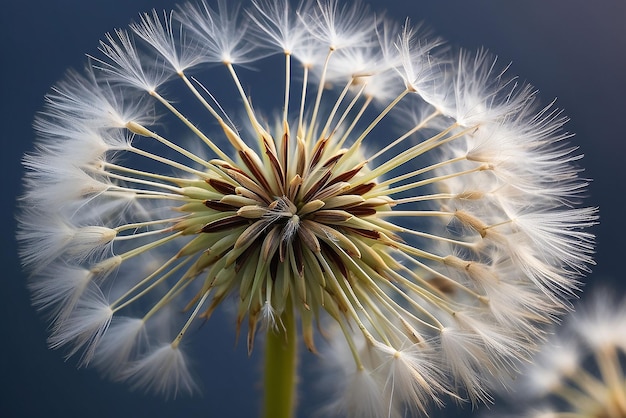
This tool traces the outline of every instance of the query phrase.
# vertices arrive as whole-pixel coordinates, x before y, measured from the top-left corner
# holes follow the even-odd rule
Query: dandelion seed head
[[[550,349],[540,352],[536,357],[536,362],[542,367],[528,367],[529,372],[524,374],[525,378],[524,389],[527,393],[532,393],[536,396],[543,396],[557,390],[565,383],[567,378],[575,373],[580,364],[581,358],[581,354],[580,347],[571,340],[564,339],[550,338]]]
[[[502,396],[503,406],[519,416],[533,416],[541,411],[553,416],[620,417],[626,415],[626,385],[624,379],[626,352],[623,343],[623,326],[626,314],[623,296],[617,296],[601,285],[595,285],[575,305],[576,310],[569,313],[563,321],[563,325],[553,331],[530,363],[522,364],[523,372],[507,393]],[[493,416],[501,416],[499,407],[493,411]]]
[[[29,273],[34,305],[48,313],[53,325],[50,345],[99,368],[110,379],[168,396],[197,391],[186,335],[231,300],[234,334],[245,333],[250,352],[259,334],[286,328],[282,318],[297,318],[304,347],[317,353],[318,329],[330,330],[343,348],[323,351],[326,357],[338,356],[345,384],[332,404],[348,416],[401,416],[403,410],[424,414],[447,397],[489,403],[492,382],[517,371],[518,360],[527,358],[543,335],[543,327],[568,308],[568,300],[593,261],[593,235],[586,231],[596,222],[596,209],[577,207],[587,182],[578,178],[578,156],[561,129],[566,119],[550,106],[540,107],[533,88],[516,81],[486,52],[452,54],[440,40],[415,29],[407,19],[402,25],[374,15],[366,6],[319,0],[290,8],[286,2],[253,1],[248,9],[221,0],[214,9],[205,2],[183,4],[174,11],[143,13],[130,29],[113,31],[100,45],[101,57],[91,57],[83,73],[71,72],[54,87],[35,123],[38,139],[34,150],[24,157],[25,175],[18,235],[21,260]],[[272,97],[257,101],[255,85]],[[251,76],[246,67],[259,64],[259,73]]]
[[[591,300],[579,310],[581,312],[572,319],[572,329],[580,338],[585,346],[593,350],[601,351],[605,348],[617,347],[626,353],[626,323],[623,318],[626,318],[626,305],[623,300],[616,300],[615,296],[611,294],[610,290],[602,288],[594,292],[591,296]]]

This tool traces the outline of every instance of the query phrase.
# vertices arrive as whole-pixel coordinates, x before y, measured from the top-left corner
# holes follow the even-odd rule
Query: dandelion
[[[402,26],[372,13],[362,4],[344,5],[335,0],[291,4],[258,0],[245,9],[220,0],[214,9],[204,2],[184,4],[172,12],[143,14],[128,28],[108,33],[82,72],[72,71],[52,89],[35,123],[38,138],[35,150],[24,157],[25,175],[18,234],[22,262],[29,273],[34,305],[49,315],[51,345],[79,358],[79,365],[94,365],[107,377],[153,393],[175,396],[197,390],[187,341],[189,331],[210,317],[222,304],[233,303],[235,332],[244,331],[249,352],[261,334],[266,345],[264,415],[278,418],[294,415],[298,342],[317,354],[318,330],[336,330],[340,339],[320,362],[342,355],[343,385],[336,388],[338,411],[349,416],[397,416],[405,410],[424,413],[447,398],[489,401],[490,381],[513,372],[517,361],[533,353],[546,325],[568,307],[568,300],[592,262],[593,236],[585,230],[596,222],[596,209],[579,206],[587,182],[579,177],[576,148],[567,145],[566,118],[552,104],[542,107],[533,88],[515,81],[487,51],[453,53],[440,41],[405,21]]]
[[[514,385],[515,405],[533,405],[533,407],[521,409],[511,416],[540,418],[544,417],[589,417],[618,418],[626,416],[626,379],[624,371],[626,355],[626,299],[619,300],[605,288],[594,289],[588,300],[583,300],[580,309],[570,315],[561,329],[557,330],[543,346],[534,363],[526,366],[522,378]]]

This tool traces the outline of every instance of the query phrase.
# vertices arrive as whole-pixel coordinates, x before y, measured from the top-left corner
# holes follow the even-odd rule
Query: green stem
[[[280,318],[277,329],[268,329],[265,351],[265,366],[264,387],[265,393],[263,418],[293,418],[295,410],[295,392],[297,380],[297,328],[291,303],[288,303],[285,311]]]

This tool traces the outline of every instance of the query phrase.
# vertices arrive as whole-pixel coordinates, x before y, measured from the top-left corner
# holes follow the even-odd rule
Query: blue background
[[[243,343],[234,348],[234,340],[228,318],[219,316],[206,325],[196,339],[203,352],[195,367],[203,382],[203,395],[166,402],[102,380],[92,370],[76,370],[72,362],[64,362],[61,353],[47,350],[45,326],[30,306],[15,249],[14,200],[20,189],[21,155],[32,147],[32,120],[50,86],[62,77],[67,67],[81,68],[85,53],[95,53],[102,34],[117,27],[124,27],[142,11],[171,8],[174,2],[162,0],[98,0],[4,1],[0,14],[1,70],[0,91],[2,198],[0,230],[2,279],[0,309],[0,417],[186,417],[255,417],[259,402],[260,374],[259,358],[248,359]],[[387,9],[392,18],[402,20],[408,15],[413,22],[423,21],[452,45],[474,49],[484,46],[499,56],[502,63],[513,62],[512,71],[538,88],[545,104],[557,96],[557,105],[572,119],[567,128],[576,134],[574,141],[586,156],[582,164],[586,169],[586,176],[593,178],[588,204],[601,206],[601,224],[597,229],[597,265],[592,276],[595,282],[611,281],[619,293],[624,293],[624,200],[626,176],[626,2],[619,0],[530,0],[518,1],[458,0],[387,0],[371,3],[375,10]],[[303,397],[300,416],[310,416],[314,398]],[[458,415],[445,410],[445,416],[473,416],[467,409]],[[305,356],[302,364],[310,364],[313,359]]]

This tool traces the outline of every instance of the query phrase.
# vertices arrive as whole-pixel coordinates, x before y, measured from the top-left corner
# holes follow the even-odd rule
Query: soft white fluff
[[[99,342],[109,326],[113,313],[109,305],[97,286],[91,284],[83,293],[72,312],[65,319],[54,324],[49,340],[50,347],[55,348],[61,347],[66,348],[68,357],[79,355],[79,365],[87,366],[93,358]]]
[[[174,347],[169,343],[154,348],[142,358],[136,361],[124,371],[122,378],[129,380],[133,387],[144,390],[174,397],[178,395],[192,393],[198,389],[189,371],[187,361],[185,355],[179,347]]]
[[[129,367],[132,361],[135,361],[142,352],[147,346],[147,338],[144,320],[140,318],[122,317],[114,317],[110,326],[98,345],[94,358],[94,365],[101,370],[103,374],[114,379],[120,379]]]

